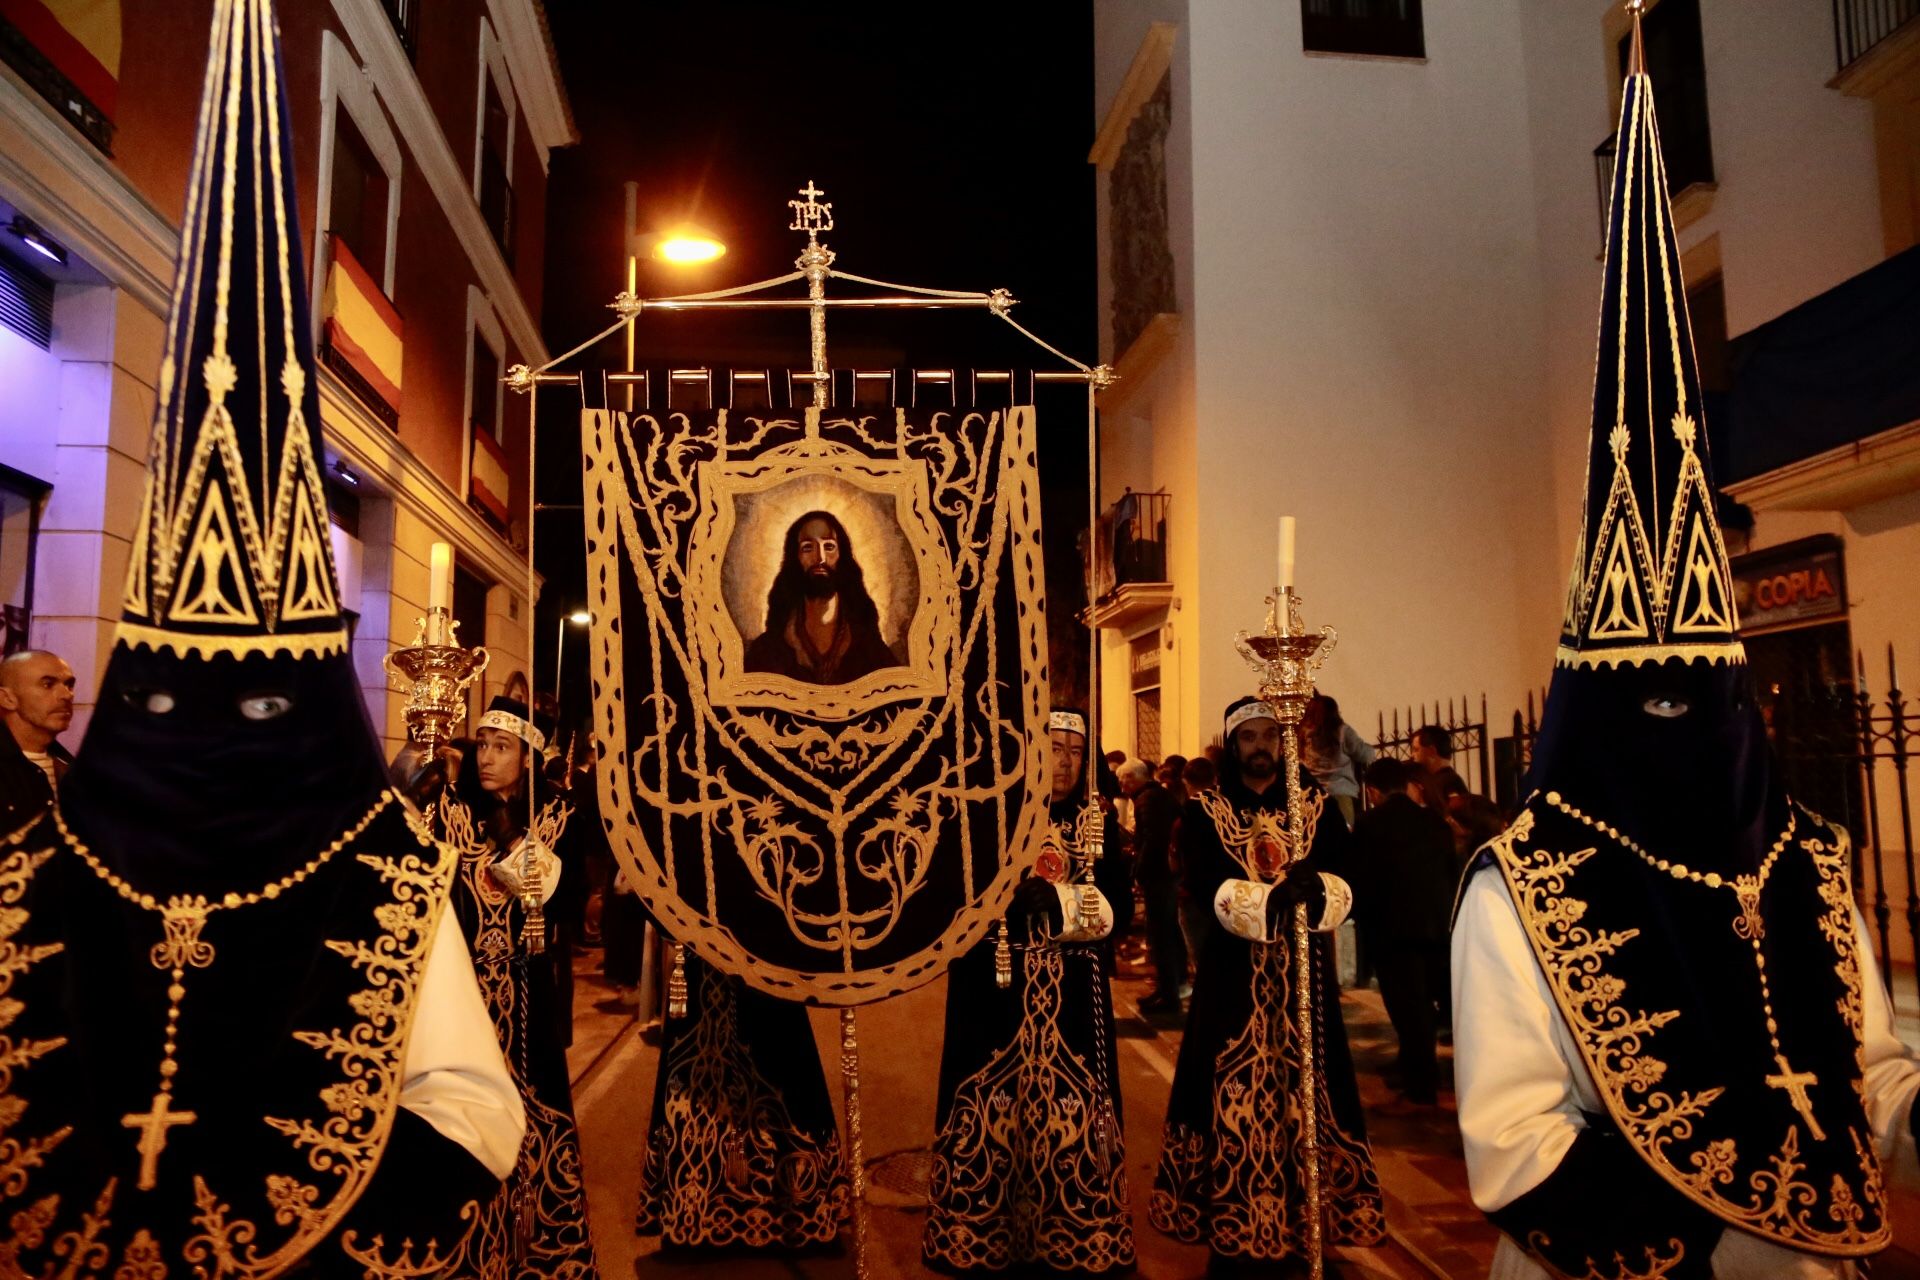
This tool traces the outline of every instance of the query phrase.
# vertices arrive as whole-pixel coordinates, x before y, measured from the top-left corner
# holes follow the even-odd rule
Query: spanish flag
[[[0,18],[15,28],[108,120],[115,118],[122,24],[120,0],[0,0]]]
[[[493,519],[500,528],[507,528],[510,516],[508,498],[510,491],[510,479],[503,448],[483,425],[475,424],[472,431],[473,444],[470,471],[470,503]]]
[[[402,318],[341,237],[329,235],[330,263],[323,298],[326,338],[333,352],[346,361],[391,410],[399,411],[402,380]]]

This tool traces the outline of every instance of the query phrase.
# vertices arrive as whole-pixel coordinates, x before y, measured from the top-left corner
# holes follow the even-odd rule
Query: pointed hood
[[[222,0],[216,6],[165,355],[161,366],[147,488],[134,538],[117,641],[185,655],[344,654],[348,645],[327,529],[313,355],[278,31],[268,0]]]
[[[1744,662],[1732,599],[1728,558],[1714,512],[1714,495],[1695,356],[1650,79],[1641,69],[1636,68],[1625,80],[1613,180],[1598,337],[1591,434],[1581,539],[1576,550],[1557,659],[1561,667],[1623,666],[1667,661]]]
[[[364,814],[386,778],[350,653],[328,537],[311,343],[293,186],[294,172],[278,36],[270,0],[216,0],[197,142],[143,506],[132,552],[123,614],[89,728],[59,798],[72,827],[111,865],[159,891],[214,893],[298,864]]]
[[[1600,316],[1588,480],[1582,524],[1554,675],[1528,772],[1530,789],[1559,794],[1649,848],[1699,869],[1746,875],[1756,864],[1783,810],[1732,604],[1728,558],[1714,514],[1714,493],[1685,296],[1649,77],[1640,66],[1637,14],[1633,68],[1624,85]]]

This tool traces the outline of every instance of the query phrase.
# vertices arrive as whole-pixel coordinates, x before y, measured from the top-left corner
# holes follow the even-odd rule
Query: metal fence
[[[1839,70],[1844,71],[1904,25],[1920,17],[1920,0],[1833,0],[1836,58]]]
[[[1422,727],[1434,726],[1446,731],[1452,743],[1451,763],[1473,793],[1494,797],[1491,742],[1488,732],[1487,702],[1483,692],[1478,703],[1477,719],[1468,698],[1406,707],[1403,720],[1401,708],[1380,715],[1374,748],[1380,754],[1403,759],[1411,758],[1415,736]]]
[[[1916,739],[1920,739],[1920,712],[1901,688],[1895,653],[1889,645],[1878,690],[1864,655],[1856,651],[1852,679],[1824,677],[1811,667],[1801,671],[1791,687],[1776,684],[1762,691],[1762,705],[1777,764],[1788,792],[1808,808],[1847,829],[1853,842],[1853,880],[1884,979],[1892,986],[1896,968],[1909,968],[1920,953],[1920,875],[1916,875]],[[1383,716],[1375,748],[1386,754],[1408,757],[1415,730],[1428,723],[1447,729],[1455,741],[1454,765],[1474,792],[1492,799],[1509,815],[1524,801],[1524,780],[1539,727],[1539,703],[1530,693],[1525,706],[1513,711],[1507,736],[1490,736],[1484,694],[1475,720],[1465,699]]]

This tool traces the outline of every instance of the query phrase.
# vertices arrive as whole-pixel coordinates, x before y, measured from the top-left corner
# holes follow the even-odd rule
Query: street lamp
[[[556,649],[556,667],[554,691],[555,712],[557,717],[562,714],[560,701],[561,679],[564,664],[565,638],[567,626],[586,627],[591,621],[591,614],[582,608],[569,614],[562,615],[559,621]],[[557,723],[555,727],[557,732],[559,727]]]
[[[711,235],[696,228],[688,227],[664,234],[656,234],[640,237],[640,244],[650,245],[649,253],[653,260],[676,265],[695,265],[713,261],[725,255],[727,246]]]

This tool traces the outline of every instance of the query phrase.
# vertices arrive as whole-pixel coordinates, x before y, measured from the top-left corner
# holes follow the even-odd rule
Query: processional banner
[[[1036,847],[1045,822],[1048,689],[1044,592],[1033,408],[765,411],[584,412],[583,441],[594,714],[602,818],[617,860],[656,920],[713,965],[777,996],[831,1005],[863,1004],[927,982],[986,934]]]

